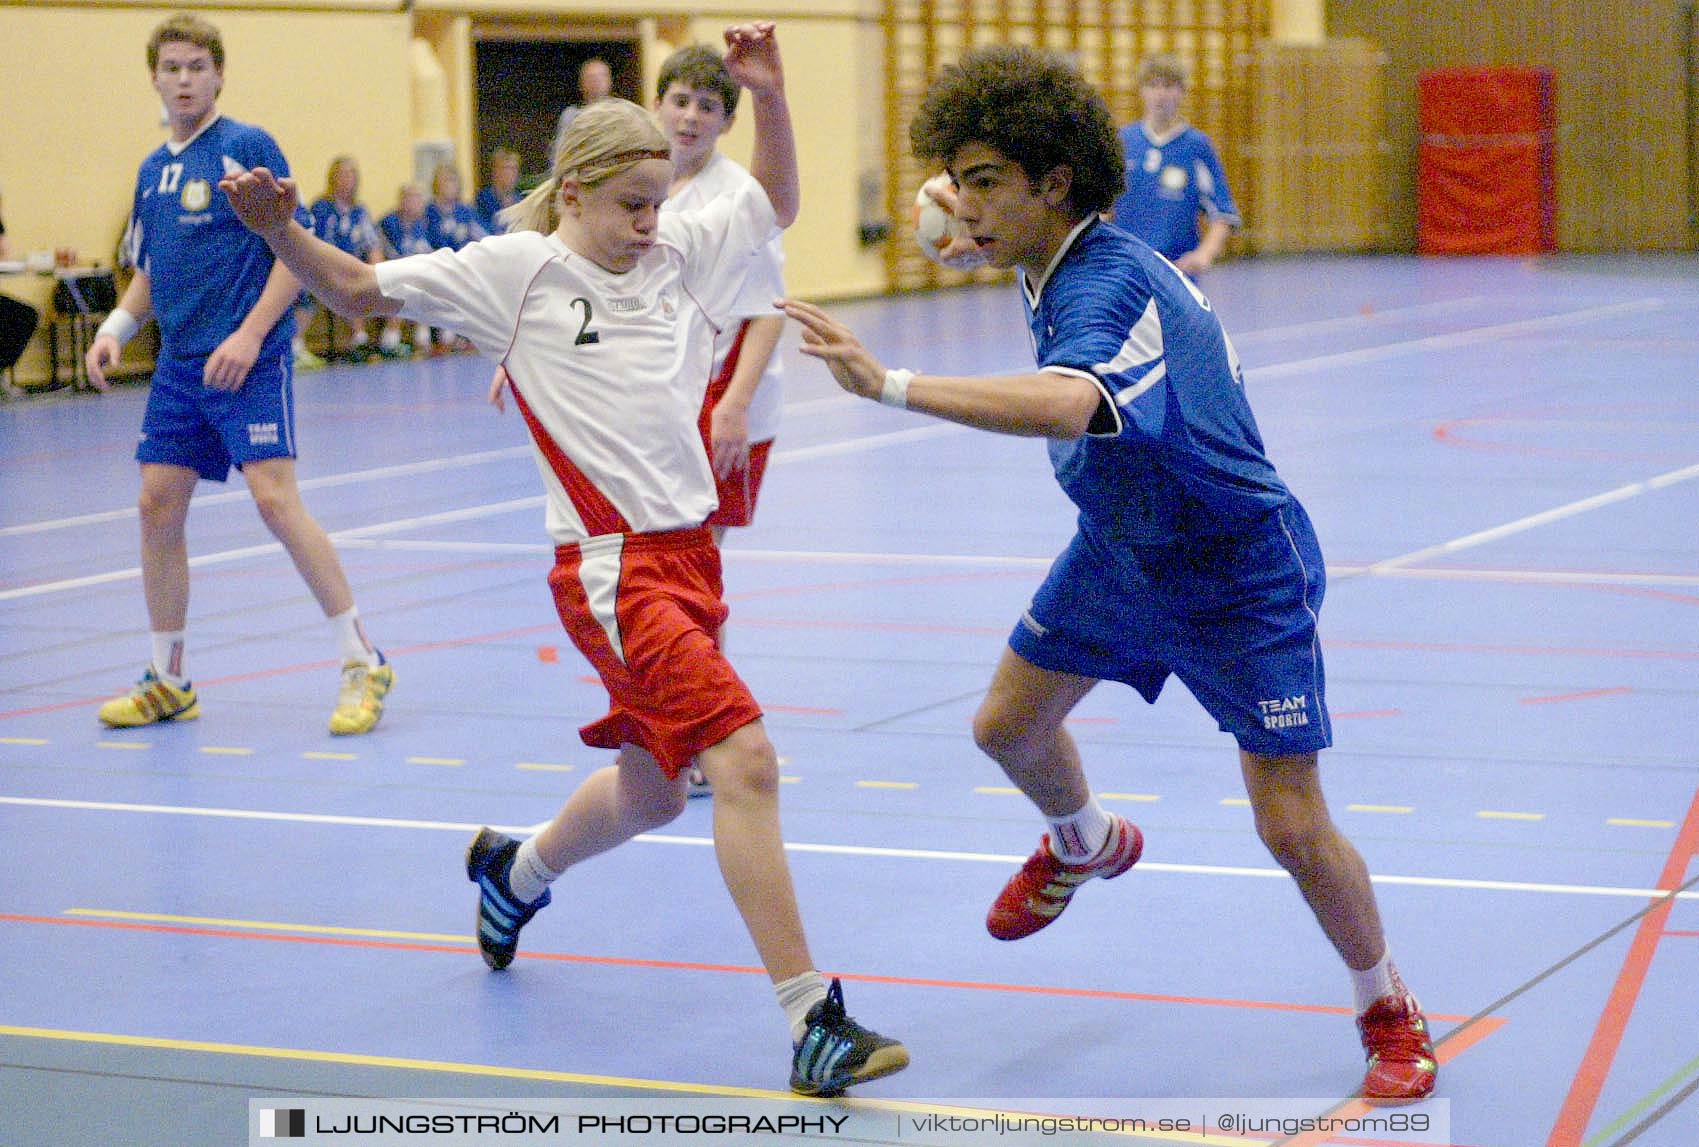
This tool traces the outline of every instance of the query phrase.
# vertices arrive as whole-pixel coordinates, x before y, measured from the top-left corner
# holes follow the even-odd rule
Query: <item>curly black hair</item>
[[[910,127],[911,148],[923,162],[948,164],[962,147],[976,142],[985,144],[1015,162],[1034,183],[1056,167],[1067,167],[1073,172],[1069,200],[1073,212],[1081,217],[1108,209],[1125,188],[1125,163],[1113,117],[1105,100],[1063,55],[1024,46],[1002,45],[971,50],[956,64],[945,67],[932,83]]]

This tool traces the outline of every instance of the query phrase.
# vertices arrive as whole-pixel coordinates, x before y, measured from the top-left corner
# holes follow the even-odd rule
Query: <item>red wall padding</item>
[[[1548,68],[1450,68],[1421,73],[1418,84],[1419,147],[1418,160],[1418,250],[1425,254],[1532,254],[1556,250],[1555,128],[1556,120],[1554,77]]]

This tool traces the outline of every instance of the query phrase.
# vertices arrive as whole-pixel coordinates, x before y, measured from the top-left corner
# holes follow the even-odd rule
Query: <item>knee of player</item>
[[[973,735],[977,748],[995,760],[1004,761],[1020,755],[1022,749],[1033,739],[1035,734],[1030,722],[1002,707],[987,702],[976,713],[973,720]]]
[[[764,735],[735,738],[719,746],[710,773],[716,800],[747,798],[766,800],[776,799],[779,784],[777,754],[771,743]]]
[[[1333,842],[1337,834],[1330,822],[1313,820],[1309,818],[1294,818],[1258,813],[1257,830],[1262,841],[1279,864],[1296,878],[1301,879],[1325,869],[1334,853]]]
[[[290,491],[270,484],[254,483],[249,487],[257,510],[265,524],[275,533],[290,522],[301,504],[299,498]]]

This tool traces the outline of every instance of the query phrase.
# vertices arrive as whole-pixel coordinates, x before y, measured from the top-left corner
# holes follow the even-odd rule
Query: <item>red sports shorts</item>
[[[583,742],[592,747],[616,749],[630,742],[652,753],[669,777],[676,777],[697,754],[762,716],[759,705],[718,647],[717,634],[730,612],[722,599],[719,555],[705,527],[661,533],[602,536],[577,545],[559,546],[549,580],[559,615],[572,641],[594,666],[610,696],[609,714],[581,728]]]

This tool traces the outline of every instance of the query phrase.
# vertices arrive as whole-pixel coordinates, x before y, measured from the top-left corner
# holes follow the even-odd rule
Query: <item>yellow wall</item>
[[[133,195],[136,168],[143,157],[167,137],[146,65],[145,45],[152,28],[176,8],[68,8],[33,5],[0,9],[0,176],[8,234],[21,252],[68,245],[108,266]],[[412,168],[407,54],[411,18],[399,13],[208,11],[221,30],[227,53],[221,111],[271,131],[312,198],[321,191],[330,158],[341,152],[354,153],[362,165],[365,198],[387,211],[396,187]]]
[[[160,19],[186,6],[200,11],[221,29],[227,52],[223,112],[262,125],[276,137],[310,197],[319,193],[330,158],[343,151],[356,155],[363,170],[362,196],[378,215],[392,209],[396,188],[412,174],[411,40],[419,33],[430,39],[448,79],[449,121],[463,172],[472,179],[471,55],[476,22],[554,14],[563,22],[609,17],[637,20],[645,41],[645,71],[652,78],[672,44],[658,38],[656,24],[716,44],[724,25],[751,15],[733,8],[706,9],[604,0],[599,4],[461,2],[420,4],[417,13],[381,9],[370,0],[284,6],[263,0],[228,0],[220,6],[9,3],[0,1],[0,184],[9,236],[20,253],[73,245],[85,258],[109,264],[129,205],[136,165],[166,137],[145,63],[145,39]],[[885,273],[876,255],[860,248],[856,235],[853,99],[857,18],[855,0],[779,0],[761,9],[779,20],[804,188],[804,213],[787,237],[789,286],[794,292],[822,298],[882,291]],[[740,121],[727,143],[729,155],[747,161],[751,125]]]

